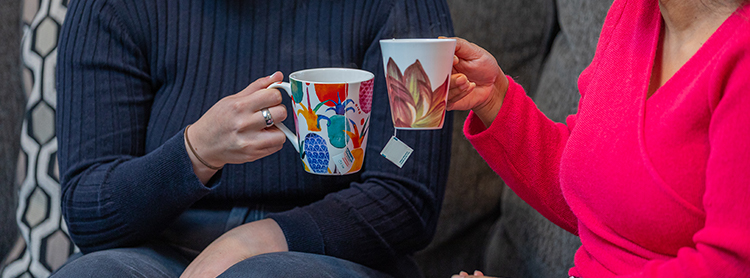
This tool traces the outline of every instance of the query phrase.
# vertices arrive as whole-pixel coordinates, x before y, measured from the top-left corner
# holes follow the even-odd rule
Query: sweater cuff
[[[470,142],[487,140],[487,137],[494,137],[499,134],[505,125],[505,122],[513,107],[519,105],[516,103],[519,94],[525,96],[525,92],[521,85],[515,82],[512,77],[507,76],[509,82],[508,89],[504,97],[502,106],[495,119],[487,129],[484,124],[478,116],[472,111],[469,114],[465,122],[463,131],[465,136]]]
[[[283,212],[269,214],[268,218],[275,220],[282,230],[287,241],[289,251],[319,254],[325,254],[325,249],[322,235],[318,226],[310,214],[299,208],[296,208],[291,210]]]
[[[190,177],[188,178],[193,180],[198,182],[198,184],[202,184],[193,169],[193,163],[188,153],[188,151],[185,147],[185,141],[184,132],[180,132],[176,135],[165,144],[166,146],[171,141],[176,145],[174,147],[179,156],[180,166]],[[204,188],[209,189],[209,190],[215,188],[220,185],[221,177],[222,176],[224,167],[222,167],[212,176],[204,186]]]

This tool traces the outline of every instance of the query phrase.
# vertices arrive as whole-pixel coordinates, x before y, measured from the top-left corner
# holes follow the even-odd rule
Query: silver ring
[[[260,110],[260,111],[265,121],[266,127],[267,128],[273,125],[274,123],[274,121],[270,112],[267,108],[264,108]]]

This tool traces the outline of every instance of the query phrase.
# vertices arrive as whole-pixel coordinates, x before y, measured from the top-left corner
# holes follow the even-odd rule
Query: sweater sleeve
[[[464,134],[487,163],[515,193],[553,223],[574,234],[578,234],[577,218],[572,212],[562,194],[559,180],[560,160],[571,131],[575,128],[577,114],[569,115],[566,120],[566,124],[556,123],[548,118],[537,108],[532,99],[528,97],[522,87],[509,77],[510,84],[501,109],[493,124],[488,129],[472,111],[464,124]],[[585,94],[601,60],[600,51],[607,48],[611,40],[611,31],[617,24],[622,14],[622,7],[628,1],[614,0],[613,7],[609,11],[597,44],[597,50],[591,63],[581,74],[578,79],[578,87],[581,97],[578,108],[585,103]]]
[[[750,42],[750,36],[742,34],[732,39],[742,38],[740,42],[727,42],[743,49],[733,55],[723,57],[725,68],[713,69],[713,80],[706,80],[714,86],[709,94],[710,106],[714,108],[709,125],[708,136],[710,151],[706,166],[706,180],[705,191],[702,202],[706,214],[704,227],[693,235],[694,246],[681,248],[674,259],[649,261],[640,272],[622,277],[746,277],[750,271],[750,208],[747,204],[750,200],[750,172],[748,168],[750,160],[750,113],[746,112],[750,109],[750,78],[750,53],[746,50]],[[738,35],[746,29],[738,28]]]
[[[398,137],[415,150],[401,170],[378,154],[394,133],[388,101],[379,39],[412,37],[433,38],[453,35],[449,11],[446,2],[441,0],[417,1],[399,1],[371,13],[386,15],[385,24],[379,28],[371,39],[363,63],[363,68],[375,74],[375,80],[370,129],[364,166],[360,181],[343,190],[327,195],[323,200],[289,211],[270,215],[281,227],[287,239],[290,250],[326,254],[371,266],[385,263],[423,248],[430,242],[434,234],[439,212],[442,202],[448,169],[452,131],[452,113],[446,115],[444,127],[440,130],[418,131],[399,131]]]
[[[191,163],[184,146],[182,133],[176,134],[160,147],[147,153],[145,149],[146,127],[154,94],[144,53],[113,9],[109,1],[82,1],[72,1],[63,27],[58,52],[57,83],[57,107],[56,124],[59,148],[58,156],[61,170],[62,210],[72,238],[84,253],[110,248],[135,245],[158,233],[175,217],[191,204],[208,193],[209,189],[200,182],[192,171]]]
[[[577,219],[565,201],[560,187],[559,176],[560,159],[570,132],[569,127],[574,125],[575,115],[568,117],[568,126],[551,121],[542,113],[525,93],[521,86],[508,77],[510,82],[501,110],[489,128],[485,128],[484,124],[472,111],[464,124],[464,133],[478,152],[493,170],[501,176],[507,185],[525,201],[552,222],[572,233],[577,234]]]

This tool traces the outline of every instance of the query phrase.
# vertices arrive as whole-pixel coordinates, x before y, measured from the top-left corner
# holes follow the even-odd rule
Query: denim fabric
[[[169,245],[158,243],[152,243],[143,246],[131,248],[121,248],[95,252],[85,255],[75,254],[64,266],[51,276],[52,278],[67,277],[103,277],[112,278],[123,277],[178,278],[190,261]],[[219,276],[223,278],[238,277],[353,277],[386,278],[390,276],[356,263],[324,255],[294,252],[283,252],[260,255],[250,258],[236,264]]]
[[[202,250],[223,233],[241,224],[262,219],[265,214],[277,208],[253,205],[253,207],[234,207],[230,210],[226,209],[190,209],[184,213],[159,236],[157,240],[134,248],[118,248],[95,252],[84,255],[80,253],[73,255],[63,267],[51,277],[105,277],[109,278],[124,277],[178,277],[195,257]],[[247,259],[230,268],[220,277],[379,277],[391,277],[356,263],[328,256],[295,252],[283,252],[262,255]]]
[[[93,277],[105,277],[109,278],[126,277],[171,278],[177,278],[187,266],[190,261],[173,248],[163,243],[151,243],[137,247],[103,250],[84,255],[78,253],[71,256],[67,263],[54,273],[50,277],[78,277],[82,278]]]
[[[359,277],[386,278],[391,276],[356,263],[328,256],[308,253],[292,252],[283,252],[279,253],[271,253],[257,256],[245,260],[236,264],[223,273],[219,278],[276,277],[305,277],[310,278],[323,277],[342,278]]]

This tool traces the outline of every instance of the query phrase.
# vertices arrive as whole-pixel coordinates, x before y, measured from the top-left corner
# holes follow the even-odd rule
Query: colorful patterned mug
[[[374,77],[372,73],[363,70],[344,68],[318,68],[298,71],[289,75],[290,82],[272,84],[269,88],[282,88],[292,97],[296,133],[292,132],[281,123],[274,124],[282,130],[298,152],[307,172],[322,175],[344,175],[358,172],[362,167],[367,141],[371,108]]]
[[[393,123],[396,129],[442,129],[444,121],[454,52],[456,43],[456,39],[386,39],[380,41]]]

